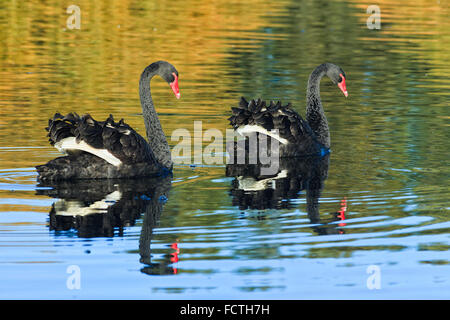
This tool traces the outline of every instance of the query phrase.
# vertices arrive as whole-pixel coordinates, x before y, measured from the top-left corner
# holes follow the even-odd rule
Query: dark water
[[[217,1],[204,2],[184,1],[174,6],[168,1],[135,2],[126,0],[119,3],[78,1],[81,12],[81,30],[71,30],[66,27],[66,7],[57,1],[6,2],[0,5],[0,293],[0,298],[121,299],[317,299],[373,299],[446,298],[450,297],[449,238],[449,155],[450,29],[448,1],[396,2],[378,1],[381,11],[381,30],[370,30],[366,24],[366,3],[355,1],[252,1]],[[37,185],[35,167],[59,155],[48,143],[44,129],[53,112],[88,112],[100,120],[112,113],[143,133],[144,129],[138,97],[138,78],[144,66],[160,58],[172,62],[180,73],[181,100],[176,101],[164,82],[154,79],[151,91],[169,142],[174,129],[194,130],[194,121],[202,121],[203,130],[214,129],[226,132],[230,108],[242,96],[289,101],[303,115],[307,77],[316,65],[329,60],[341,66],[347,74],[347,100],[330,81],[324,79],[320,91],[331,131],[332,153],[323,160],[285,164],[285,171],[275,178],[257,182],[239,172],[231,172],[223,165],[175,165],[173,178],[155,180],[86,182],[74,184]],[[79,272],[79,289],[71,280]]]

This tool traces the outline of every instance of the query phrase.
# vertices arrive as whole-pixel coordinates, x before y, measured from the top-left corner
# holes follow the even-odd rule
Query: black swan
[[[325,63],[316,67],[309,77],[307,89],[306,121],[296,111],[291,108],[291,104],[282,107],[281,102],[274,103],[272,100],[269,105],[260,99],[247,102],[243,96],[238,107],[232,107],[232,116],[228,119],[236,132],[241,135],[246,135],[250,133],[256,133],[269,136],[279,141],[279,157],[293,157],[317,155],[322,156],[329,153],[330,145],[330,137],[328,124],[320,98],[320,81],[325,74],[337,85],[346,97],[348,96],[345,80],[346,78],[344,71],[337,65],[330,63]],[[278,130],[278,134],[270,131],[274,129]]]
[[[65,116],[57,113],[49,120],[48,133],[50,143],[59,150],[69,155],[50,160],[47,164],[36,167],[39,181],[50,181],[78,179],[127,178],[145,177],[158,175],[171,171],[173,166],[170,149],[153,104],[150,88],[150,82],[153,76],[158,75],[167,81],[178,99],[180,95],[178,84],[178,72],[170,63],[163,61],[158,61],[147,66],[141,74],[139,85],[139,91],[148,142],[133,129],[122,120],[115,122],[112,115],[105,121],[96,121],[88,114],[80,117],[75,113],[70,113]]]

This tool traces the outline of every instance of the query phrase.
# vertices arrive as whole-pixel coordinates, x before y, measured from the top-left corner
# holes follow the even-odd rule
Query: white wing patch
[[[238,127],[236,130],[237,133],[243,136],[247,133],[249,133],[258,132],[271,137],[277,140],[281,143],[284,144],[288,144],[288,140],[281,137],[277,134],[273,132],[271,132],[264,128],[260,126],[256,125],[246,125],[244,126]]]
[[[103,149],[97,149],[89,145],[85,142],[81,140],[78,144],[75,137],[69,137],[61,140],[57,142],[54,146],[61,152],[66,152],[66,150],[79,150],[87,152],[97,156],[98,157],[103,159],[109,163],[115,166],[120,166],[123,162],[108,151],[109,150]]]

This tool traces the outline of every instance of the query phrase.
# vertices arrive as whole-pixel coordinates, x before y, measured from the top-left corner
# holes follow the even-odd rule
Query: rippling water
[[[186,0],[174,7],[170,1],[123,1],[119,3],[76,1],[82,12],[81,30],[66,29],[67,9],[57,1],[6,2],[0,6],[0,240],[0,298],[47,298],[228,299],[317,299],[448,298],[450,293],[449,244],[449,140],[450,29],[448,1],[396,2],[378,1],[381,11],[381,30],[367,29],[367,4],[359,1],[282,1],[253,0],[246,3],[216,0],[200,3]],[[138,77],[146,65],[160,58],[172,62],[180,73],[181,100],[176,101],[164,82],[154,79],[151,91],[169,142],[172,131],[179,128],[193,129],[194,121],[203,120],[203,130],[214,128],[226,132],[230,107],[242,96],[289,101],[303,115],[307,77],[315,66],[327,60],[341,65],[347,74],[348,100],[327,80],[322,81],[321,94],[331,130],[332,152],[328,158],[312,163],[296,162],[292,174],[257,183],[230,173],[224,165],[176,165],[172,180],[80,182],[76,184],[37,185],[35,167],[60,154],[48,144],[44,128],[54,111],[88,113],[101,120],[111,113],[144,133],[138,94]],[[80,273],[80,288],[71,290],[73,272],[72,265]]]

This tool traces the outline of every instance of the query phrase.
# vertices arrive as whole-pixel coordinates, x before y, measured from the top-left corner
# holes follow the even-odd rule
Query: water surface
[[[82,13],[81,30],[71,30],[66,27],[66,7],[57,1],[6,2],[0,6],[0,232],[0,298],[65,299],[414,299],[448,298],[450,293],[449,244],[449,92],[450,26],[448,1],[397,2],[379,1],[382,17],[380,30],[367,29],[366,3],[357,1],[233,1],[183,2],[176,5],[165,0],[144,2],[124,1],[120,3],[77,1]],[[228,174],[225,165],[175,166],[173,179],[46,185],[37,184],[34,166],[60,155],[49,145],[44,128],[55,111],[89,113],[100,120],[112,113],[144,134],[138,91],[138,77],[146,65],[162,58],[178,67],[182,99],[176,100],[165,83],[158,78],[152,81],[152,94],[168,139],[176,128],[194,129],[194,121],[202,121],[204,131],[213,128],[226,132],[230,108],[241,96],[275,99],[293,103],[295,110],[304,115],[305,91],[308,76],[315,66],[328,60],[341,66],[347,74],[348,99],[326,78],[322,82],[321,95],[331,129],[332,151],[325,163],[299,163],[293,168],[301,173],[264,182],[262,189],[250,189],[241,178]],[[78,266],[81,276],[80,289],[69,290],[70,266]],[[378,268],[381,277],[379,289],[369,289],[370,266]]]

